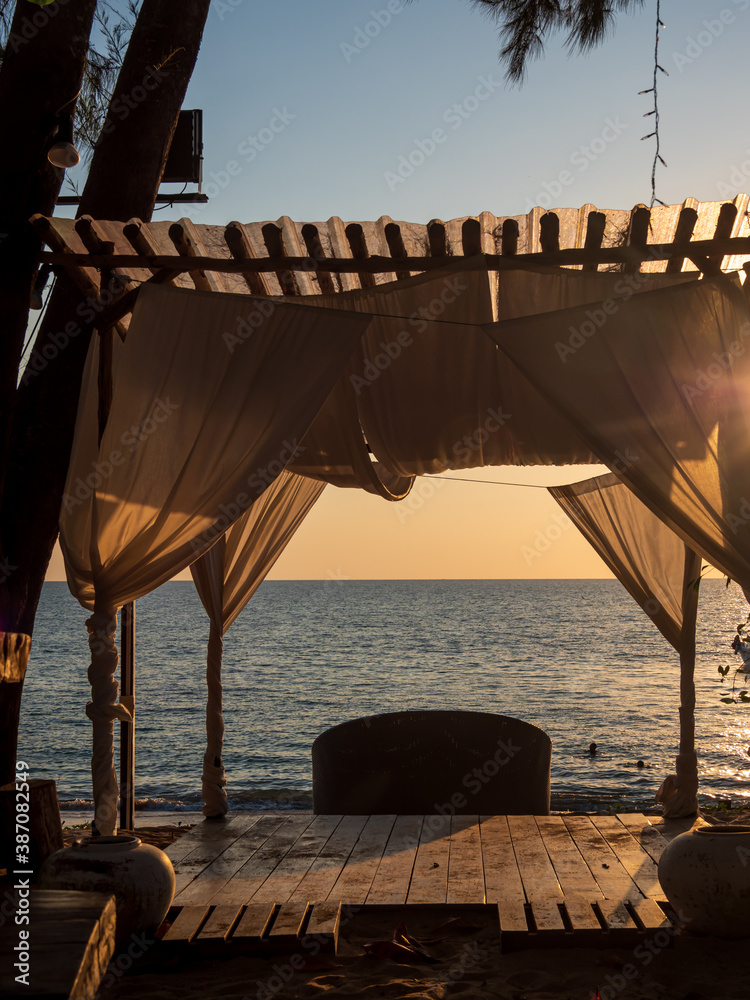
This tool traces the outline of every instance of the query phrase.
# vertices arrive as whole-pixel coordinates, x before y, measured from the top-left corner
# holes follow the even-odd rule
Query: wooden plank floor
[[[666,901],[657,878],[657,860],[670,839],[692,826],[691,821],[665,821],[636,814],[601,816],[318,816],[308,813],[237,814],[229,820],[206,820],[167,849],[178,876],[172,924],[164,942],[236,942],[240,939],[259,940],[282,947],[304,934],[319,933],[321,944],[335,942],[342,907],[423,905],[496,907],[504,941],[532,939],[535,944],[588,943],[596,936],[624,942],[668,924],[662,906]]]

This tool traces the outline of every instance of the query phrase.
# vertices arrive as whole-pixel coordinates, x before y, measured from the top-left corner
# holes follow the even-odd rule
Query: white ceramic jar
[[[70,846],[54,853],[46,859],[40,872],[39,887],[45,889],[63,889],[105,892],[115,895],[117,915],[116,948],[124,947],[133,934],[143,933],[150,937],[165,917],[174,895],[175,875],[170,859],[159,849],[142,843],[135,835],[122,834],[114,836],[81,837]]]
[[[716,826],[702,827],[676,837],[665,849],[659,861],[658,876],[664,893],[688,932],[730,938],[750,937],[750,826]]]

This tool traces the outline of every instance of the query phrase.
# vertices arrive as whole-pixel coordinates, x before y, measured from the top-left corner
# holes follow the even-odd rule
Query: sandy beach
[[[743,946],[738,942],[669,938],[643,942],[634,949],[552,949],[501,954],[496,927],[472,916],[450,917],[439,913],[409,919],[408,932],[421,940],[435,961],[412,965],[364,953],[363,945],[388,939],[394,931],[394,920],[375,916],[353,920],[344,930],[339,955],[329,957],[289,955],[269,959],[243,958],[182,962],[156,967],[146,961],[137,974],[119,977],[101,994],[102,1000],[146,998],[153,1000],[231,1000],[352,996],[441,1000],[446,997],[478,998],[491,997],[507,1000],[593,1000],[597,989],[603,1000],[746,1000],[748,988]]]
[[[114,961],[100,996],[101,1000],[258,1000],[350,996],[403,1000],[494,997],[503,1000],[594,1000],[599,993],[600,1000],[747,1000],[748,990],[743,942],[685,936],[661,931],[632,948],[571,948],[501,952],[496,922],[479,911],[465,912],[438,908],[404,914],[394,910],[357,914],[342,923],[338,955],[313,954],[314,948],[268,958],[199,959],[158,957],[148,952],[137,966],[122,975]],[[190,828],[186,826],[152,824],[135,830],[143,841],[163,848]],[[390,944],[401,920],[423,958],[394,954]],[[706,822],[749,823],[749,810],[704,811]]]

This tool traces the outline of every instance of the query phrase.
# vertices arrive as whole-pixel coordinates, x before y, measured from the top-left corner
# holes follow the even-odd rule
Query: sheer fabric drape
[[[602,303],[494,324],[485,329],[512,361],[588,443],[593,453],[694,550],[745,588],[750,585],[750,363],[745,340],[750,328],[746,303],[740,289],[726,279],[693,282],[678,288],[644,292],[622,303],[578,349],[562,357],[557,347],[570,329],[579,329]]]
[[[224,730],[222,707],[222,668],[223,636],[252,597],[324,489],[325,484],[284,471],[226,532],[210,550],[189,566],[195,585],[210,622],[207,656],[207,698],[206,719],[207,745],[203,760],[202,785],[205,816],[218,816],[228,812],[225,769],[222,761]]]
[[[113,719],[129,717],[127,708],[117,704],[115,621],[117,608],[158,587],[207,551],[228,526],[275,480],[292,456],[367,326],[368,317],[253,299],[242,295],[221,295],[148,285],[141,290],[126,342],[114,345],[112,406],[100,444],[97,424],[99,348],[94,338],[87,363],[61,517],[61,541],[70,589],[82,605],[94,611],[87,624],[90,634],[92,699],[86,710],[94,725],[93,779],[97,829],[111,834],[116,824],[117,781],[113,765]],[[233,352],[227,348],[223,333],[242,328],[252,332]]]
[[[701,558],[655,515],[612,473],[579,483],[548,489],[551,494],[592,545],[607,565],[680,656],[680,745],[675,774],[667,777],[657,793],[657,799],[663,802],[664,815],[672,817],[694,815],[697,810],[698,773],[695,746],[695,691],[694,682],[696,621]]]
[[[477,325],[607,299],[616,304],[648,289],[686,282],[690,277],[682,274],[626,275],[553,269],[487,271],[482,257],[402,280],[333,295],[305,296],[305,304],[373,313],[372,322],[351,365],[303,443],[305,449],[294,467],[308,475],[318,475],[337,485],[357,484],[369,488],[361,475],[351,475],[341,457],[342,427],[359,436],[361,427],[383,474],[386,470],[403,477],[491,465],[578,464],[595,462],[589,446],[525,377],[480,331]]]

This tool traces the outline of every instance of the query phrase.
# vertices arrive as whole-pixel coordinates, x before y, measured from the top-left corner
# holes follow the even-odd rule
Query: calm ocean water
[[[524,719],[543,727],[553,740],[552,809],[595,809],[620,804],[638,809],[653,805],[653,792],[673,766],[678,744],[679,658],[616,581],[501,581],[265,582],[225,638],[225,756],[230,804],[234,809],[311,808],[310,747],[315,736],[329,726],[357,716],[410,708],[483,709]],[[136,754],[137,797],[150,809],[199,809],[200,777],[204,741],[205,661],[208,621],[191,583],[170,583],[137,603],[136,683],[137,701]],[[83,809],[90,801],[90,724],[83,711],[87,698],[85,613],[61,583],[45,584],[25,688],[19,750],[34,777],[54,777],[62,804]],[[721,705],[717,667],[735,660],[728,644],[747,611],[738,588],[710,579],[702,584],[698,637],[696,728],[703,802],[721,796],[750,800],[750,706]],[[593,739],[600,751],[593,759],[585,752]]]

